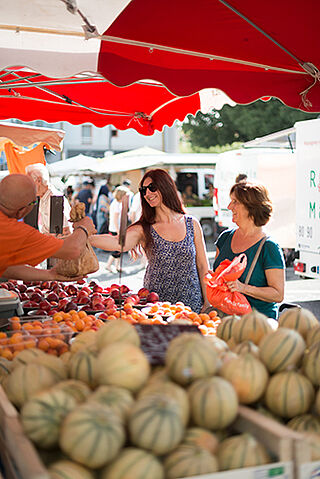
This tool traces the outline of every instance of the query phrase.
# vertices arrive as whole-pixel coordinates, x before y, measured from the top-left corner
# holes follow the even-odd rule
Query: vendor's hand
[[[244,294],[245,292],[245,284],[239,281],[240,280],[236,280],[234,281],[230,281],[226,283],[228,287],[231,292],[239,292]]]
[[[48,271],[48,280],[53,281],[72,282],[77,281],[86,277],[86,276],[67,277],[67,276],[62,275],[57,272],[57,266],[55,266],[49,270]]]
[[[83,218],[75,223],[74,222],[74,227],[77,228],[78,226],[82,226],[86,228],[88,232],[89,236],[93,234],[96,234],[97,232],[96,230],[93,222],[92,219],[87,216]]]

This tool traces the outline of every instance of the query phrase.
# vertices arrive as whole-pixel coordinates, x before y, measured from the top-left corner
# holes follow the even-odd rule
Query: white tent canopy
[[[92,174],[100,174],[98,175],[117,173],[128,171],[153,167],[165,167],[170,165],[189,166],[193,165],[204,166],[213,166],[216,162],[217,154],[171,154],[147,147],[146,147],[103,158],[94,158],[81,155],[62,161],[50,164],[50,173],[54,176],[62,176]]]

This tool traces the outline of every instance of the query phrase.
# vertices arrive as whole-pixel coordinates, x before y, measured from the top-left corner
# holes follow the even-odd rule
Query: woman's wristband
[[[79,225],[79,226],[76,227],[75,230],[80,229],[84,231],[86,235],[87,239],[89,236],[89,234],[87,230],[84,226]]]

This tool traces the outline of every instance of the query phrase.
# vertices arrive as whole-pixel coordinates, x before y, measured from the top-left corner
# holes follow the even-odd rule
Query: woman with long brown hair
[[[124,251],[142,249],[146,254],[148,262],[144,279],[144,287],[150,291],[158,293],[160,301],[169,301],[173,303],[180,301],[189,306],[196,312],[205,311],[210,305],[206,297],[204,278],[209,268],[202,231],[198,221],[185,213],[174,182],[165,170],[155,169],[147,172],[141,180],[139,189],[141,198],[142,212],[140,219],[128,228]],[[117,238],[106,235],[97,235],[90,237],[91,245],[108,251],[120,249]]]

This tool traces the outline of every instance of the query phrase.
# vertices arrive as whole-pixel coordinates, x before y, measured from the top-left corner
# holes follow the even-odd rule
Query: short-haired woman
[[[232,220],[238,227],[227,230],[220,235],[216,243],[217,250],[213,267],[214,271],[224,259],[232,260],[240,254],[245,253],[247,257],[247,267],[239,280],[227,282],[230,292],[238,291],[246,296],[252,308],[272,318],[278,318],[278,303],[284,300],[285,264],[281,248],[275,241],[265,235],[263,227],[269,221],[272,211],[272,204],[267,190],[263,185],[243,181],[233,185],[230,191],[230,201],[228,208],[232,213]],[[248,285],[245,281],[251,265],[262,241],[266,241],[263,245],[252,274]]]
[[[142,213],[140,219],[128,228],[124,251],[142,248],[147,256],[148,262],[144,279],[144,287],[151,291],[158,293],[160,301],[169,301],[173,303],[180,301],[189,306],[196,312],[205,311],[210,305],[207,300],[204,279],[209,267],[201,228],[198,221],[185,213],[174,182],[165,170],[155,169],[147,172],[141,180],[139,189],[141,198]],[[92,245],[105,250],[119,250],[118,239],[105,235],[97,235],[90,237]]]

